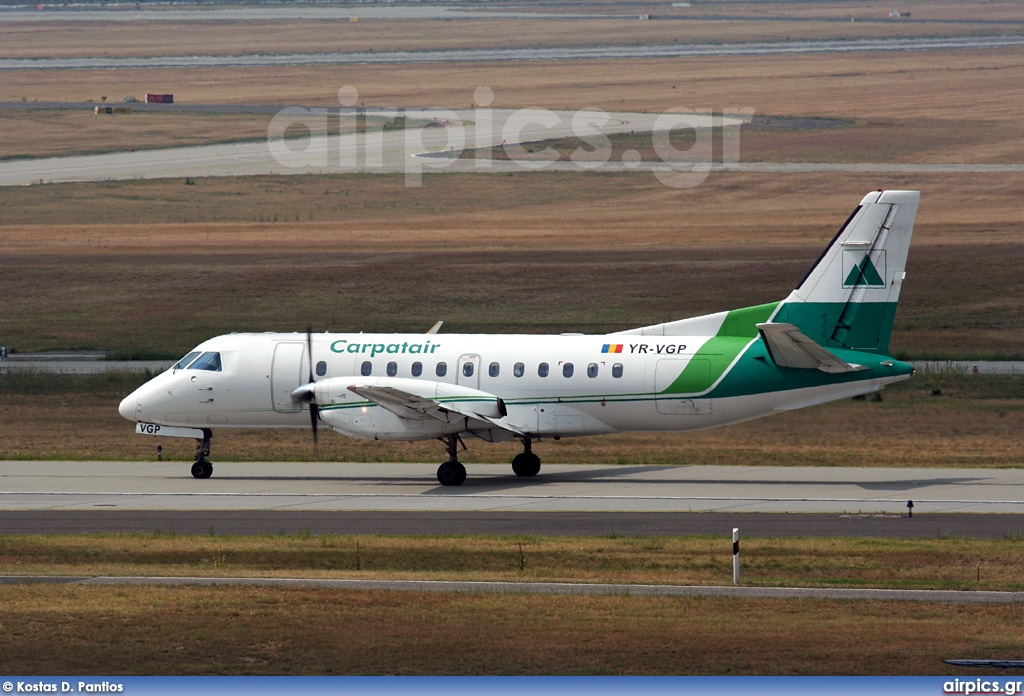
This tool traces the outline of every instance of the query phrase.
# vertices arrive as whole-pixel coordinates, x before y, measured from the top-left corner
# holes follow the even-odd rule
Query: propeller
[[[315,396],[315,391],[311,388],[309,394],[309,406],[313,439],[315,446],[318,442],[317,424],[319,419],[319,411]],[[312,349],[312,325],[307,326],[307,348],[309,360],[309,377],[308,384],[312,385],[315,381],[314,368]]]

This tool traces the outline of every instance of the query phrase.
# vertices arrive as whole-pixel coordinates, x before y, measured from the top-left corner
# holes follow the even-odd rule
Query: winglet
[[[434,334],[438,333],[444,322],[443,320],[438,320],[425,334]]]

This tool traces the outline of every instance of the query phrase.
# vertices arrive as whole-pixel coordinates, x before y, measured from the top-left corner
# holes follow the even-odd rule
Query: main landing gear
[[[445,435],[441,440],[445,443],[448,456],[448,461],[440,465],[437,471],[437,478],[440,484],[446,486],[459,486],[466,480],[466,469],[458,460],[459,445],[463,450],[467,449],[458,435]],[[532,438],[524,435],[521,439],[525,451],[515,456],[512,462],[513,472],[520,477],[533,477],[539,473],[541,466],[541,459],[532,452]]]
[[[513,458],[512,463],[513,472],[520,477],[532,477],[539,473],[541,466],[541,461],[539,457],[532,452],[532,442],[530,436],[524,436],[521,440],[524,447],[524,451]]]
[[[195,457],[194,455],[195,462],[192,466],[191,471],[192,476],[197,479],[207,479],[211,477],[213,472],[213,464],[208,460],[211,450],[212,431],[209,429],[203,429],[203,439],[197,439],[197,447]]]
[[[462,484],[466,478],[466,469],[458,460],[457,456],[458,452],[458,447],[461,443],[463,450],[467,449],[459,436],[450,434],[445,436],[443,440],[445,443],[449,458],[447,462],[441,464],[437,472],[437,478],[440,484],[446,486],[457,486]]]

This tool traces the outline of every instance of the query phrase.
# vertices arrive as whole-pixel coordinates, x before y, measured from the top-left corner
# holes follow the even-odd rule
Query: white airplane
[[[219,336],[202,343],[170,369],[141,386],[121,402],[118,413],[137,424],[136,433],[197,439],[193,477],[209,478],[213,471],[209,458],[213,428],[311,428],[315,439],[319,424],[353,438],[409,441],[439,438],[446,446],[448,458],[436,471],[442,485],[461,485],[467,474],[457,455],[466,435],[493,442],[517,437],[524,447],[511,463],[516,476],[537,475],[542,463],[531,447],[535,440],[633,431],[681,431],[711,428],[873,392],[913,375],[913,367],[888,355],[888,346],[919,199],[919,191],[877,191],[867,194],[811,269],[785,300],[603,335],[492,335],[436,333],[440,322],[425,334],[243,333]]]

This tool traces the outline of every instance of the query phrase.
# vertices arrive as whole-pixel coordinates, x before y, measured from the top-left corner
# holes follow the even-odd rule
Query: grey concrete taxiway
[[[587,135],[661,131],[685,126],[703,130],[715,126],[740,126],[744,116],[712,116],[708,113],[671,114],[533,109],[404,109],[370,108],[310,111],[304,108],[282,108],[269,127],[267,140],[261,141],[0,162],[0,186],[66,182],[188,177],[288,174],[405,173],[407,185],[417,185],[421,175],[449,171],[480,173],[545,169],[560,163],[549,161],[510,162],[483,158],[458,159],[458,154],[467,149],[484,151],[493,146],[511,147],[522,142]],[[372,124],[370,133],[345,133],[335,136],[317,135],[295,141],[281,140],[288,126],[301,126],[313,134],[327,132],[332,119],[359,113]],[[384,124],[400,117],[431,127],[384,130]],[[571,163],[571,170],[589,171],[603,163]],[[617,163],[626,169],[638,166],[638,160]],[[695,164],[679,165],[685,172],[694,169]]]
[[[1024,469],[968,469],[547,465],[535,479],[520,479],[513,475],[508,465],[468,465],[469,477],[462,487],[440,487],[435,478],[436,464],[306,463],[216,463],[213,479],[195,480],[189,474],[190,462],[102,462],[0,461],[0,510],[288,511],[525,512],[594,513],[662,512],[773,513],[797,512],[860,515],[901,515],[907,513],[907,502],[913,500],[915,515],[942,513],[1024,513]]]

